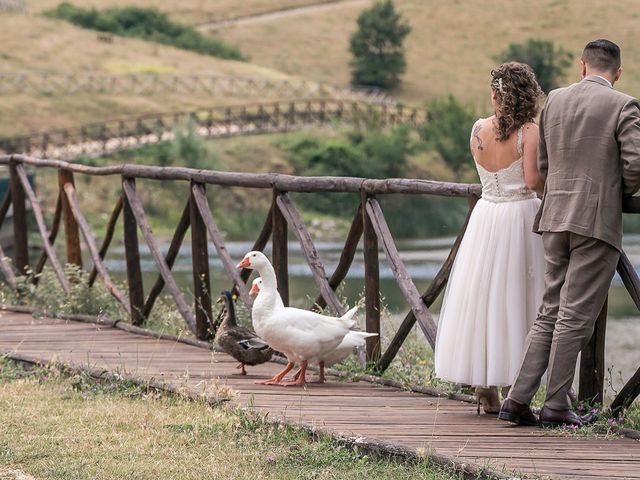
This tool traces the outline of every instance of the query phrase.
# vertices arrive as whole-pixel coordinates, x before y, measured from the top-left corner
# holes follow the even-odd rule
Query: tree
[[[420,135],[428,148],[436,151],[451,169],[458,174],[467,165],[472,165],[472,159],[469,146],[470,133],[476,116],[472,108],[461,103],[451,95],[442,99],[435,99],[428,103],[427,107],[429,118],[420,131]]]
[[[392,0],[378,0],[372,7],[362,12],[358,18],[358,30],[350,37],[350,51],[354,57],[350,63],[352,70],[352,84],[379,87],[386,89],[392,88],[400,83],[400,75],[406,71],[406,64],[403,43],[411,28],[396,11]]]
[[[542,90],[546,93],[555,88],[559,87],[567,69],[572,63],[573,55],[561,47],[556,49],[552,41],[533,39],[529,39],[526,43],[522,44],[513,43],[498,57],[498,61],[504,62],[511,61],[516,61],[528,64],[534,71]]]

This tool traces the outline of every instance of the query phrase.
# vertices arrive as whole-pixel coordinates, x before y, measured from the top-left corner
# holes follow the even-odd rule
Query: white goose
[[[288,359],[288,365],[271,379],[255,382],[263,384],[304,385],[306,381],[306,370],[309,359],[316,360],[326,352],[336,349],[355,322],[351,319],[331,317],[306,310],[284,306],[277,290],[277,281],[274,269],[265,255],[257,250],[246,254],[242,261],[238,264],[238,268],[257,269],[262,278],[263,286],[254,302],[252,310],[252,322],[257,335],[266,341],[272,348],[285,354]],[[292,382],[282,382],[283,378],[293,367],[296,361],[300,364],[299,376]]]
[[[309,363],[313,363],[317,362],[319,366],[319,375],[317,383],[324,383],[325,379],[324,369],[344,360],[358,348],[364,347],[366,342],[366,338],[377,336],[378,334],[374,333],[355,331],[350,330],[345,336],[340,344],[333,351],[325,352],[317,359],[308,359]],[[257,277],[252,283],[251,294],[256,294],[260,292],[263,284],[261,277]],[[352,319],[358,307],[353,307],[343,315],[342,319]],[[298,378],[299,372],[294,375],[294,380]],[[281,303],[281,299],[278,297]]]

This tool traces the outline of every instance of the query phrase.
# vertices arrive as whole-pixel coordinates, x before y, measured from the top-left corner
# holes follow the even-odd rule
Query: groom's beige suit
[[[542,375],[548,367],[548,388],[545,406],[557,410],[569,410],[567,394],[573,379],[578,354],[591,337],[597,316],[602,308],[618,261],[622,235],[622,198],[636,192],[640,186],[640,105],[636,99],[614,90],[605,78],[587,75],[581,82],[550,92],[540,117],[540,137],[538,166],[546,181],[541,207],[533,229],[542,234],[545,253],[545,292],[538,316],[527,338],[522,365],[508,397],[520,403],[529,404],[539,386]]]

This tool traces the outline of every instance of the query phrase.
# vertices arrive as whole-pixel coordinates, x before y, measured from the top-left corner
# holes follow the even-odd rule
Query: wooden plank
[[[367,361],[375,363],[379,361],[381,353],[380,322],[380,283],[379,272],[378,241],[372,220],[366,207],[362,209],[363,219],[363,243],[365,286],[365,299],[366,331],[372,333],[379,333],[376,337],[366,339],[366,357]],[[366,206],[370,197],[363,192],[361,195],[361,204]]]
[[[178,310],[189,327],[195,334],[197,332],[196,321],[193,313],[189,308],[173,277],[169,268],[164,258],[161,253],[159,245],[150,228],[141,203],[136,194],[134,180],[129,178],[123,178],[123,189],[126,195],[125,210],[126,215],[127,204],[129,205],[133,215],[142,232],[146,242],[157,266],[170,292],[176,303]]]
[[[375,198],[369,198],[366,203],[366,210],[379,240],[382,244],[384,250],[399,287],[405,298],[409,304],[425,335],[432,348],[435,348],[436,332],[436,325],[434,320],[417,289],[412,281],[395,245],[393,238],[384,217],[381,207]]]
[[[212,315],[210,277],[207,232],[207,227],[200,212],[193,193],[200,186],[204,189],[203,185],[192,183],[189,197],[190,213],[190,223],[192,250],[192,261],[194,304],[196,329],[196,337],[201,340],[208,340],[213,336],[212,325]]]
[[[310,234],[306,228],[300,215],[287,193],[279,193],[276,198],[276,202],[287,223],[291,226],[301,245],[303,254],[307,263],[311,269],[312,275],[325,300],[337,315],[341,316],[346,312],[346,308],[338,298],[334,290],[329,284],[323,263],[321,261]]]
[[[185,235],[189,228],[190,222],[190,204],[188,200],[184,208],[165,257],[165,261],[171,270],[177,257]],[[150,292],[144,305],[143,312],[144,318],[148,318],[153,308],[155,301],[160,294],[165,284],[163,276],[159,274],[157,279]]]
[[[395,193],[412,194],[429,194],[442,196],[465,197],[472,195],[480,196],[481,186],[476,184],[466,184],[413,179],[366,179],[358,177],[318,176],[298,176],[270,173],[244,173],[201,170],[175,166],[170,168],[135,164],[127,164],[96,167],[67,162],[62,160],[40,159],[22,155],[0,155],[0,164],[8,165],[12,162],[18,162],[28,165],[55,168],[92,175],[119,175],[130,178],[143,178],[161,180],[183,180],[201,183],[243,187],[273,189],[290,192],[342,192],[359,193],[363,191],[370,195]]]
[[[277,198],[280,193],[277,189],[273,191],[272,214],[272,262],[276,275],[278,292],[280,293],[283,302],[285,306],[289,306],[289,289],[288,266],[288,232],[286,219],[278,207]]]
[[[103,261],[105,257],[113,237],[118,218],[123,208],[123,196],[120,194],[109,219],[106,228],[105,236],[99,251],[99,256]],[[94,264],[89,276],[88,285],[92,286],[97,275],[97,270]]]
[[[623,409],[629,408],[634,401],[640,394],[640,367],[638,369],[625,385],[623,387],[610,405],[610,409],[616,416],[620,414]]]
[[[446,285],[456,256],[465,233],[472,213],[477,201],[477,197],[469,197],[469,208],[466,219],[445,261],[425,292],[421,297],[428,309],[432,305]],[[391,363],[413,327],[415,323],[416,319],[414,312],[410,309],[397,331],[385,352],[376,366],[376,371],[380,372],[384,372]]]
[[[143,280],[140,263],[137,222],[129,198],[123,193],[123,228],[125,251],[127,274],[127,280],[129,292],[129,311],[132,324],[138,326],[143,324],[146,318],[143,316],[144,302],[144,289]],[[135,179],[122,178],[123,192],[128,181],[130,181],[135,189]]]
[[[19,164],[12,161],[9,165],[10,175],[11,200],[13,207],[13,235],[14,241],[13,245],[14,255],[14,265],[16,270],[19,274],[24,275],[28,272],[29,268],[28,241],[28,230],[25,193],[21,182],[17,172],[17,168]]]
[[[49,235],[39,203],[34,192],[31,187],[26,173],[23,166],[19,164],[15,166],[15,171],[30,202],[36,222],[43,244],[44,249],[51,263],[53,269],[63,290],[67,296],[70,294],[70,286],[63,269],[53,247],[49,241]]]
[[[579,385],[578,396],[579,400],[583,400],[587,401],[591,404],[597,404],[602,405],[603,401],[604,381],[606,367],[604,358],[607,315],[607,307],[608,301],[605,299],[604,305],[596,321],[594,331],[588,344],[582,349],[580,359]]]
[[[49,241],[51,245],[54,245],[58,233],[61,220],[62,210],[62,199],[64,195],[63,191],[61,189],[57,198],[55,210],[49,235]],[[39,280],[39,273],[41,273],[46,263],[48,257],[46,251],[43,251],[38,261],[34,270],[35,275],[34,278],[34,284]]]
[[[362,205],[360,204],[353,219],[337,266],[328,282],[331,289],[335,291],[346,276],[353,261],[359,241],[362,235],[363,229]],[[321,293],[314,302],[314,305],[321,309],[326,306],[326,299]]]
[[[246,286],[227,249],[222,236],[214,219],[206,197],[203,185],[197,184],[193,184],[191,189],[194,200],[205,224],[210,237],[223,264],[224,269],[234,282],[234,289],[239,292],[240,297],[247,308],[251,310],[253,302]]]
[[[66,196],[61,195],[62,210],[62,214],[64,225],[67,259],[67,263],[75,265],[82,269],[83,265],[80,244],[80,236],[78,226],[71,212]],[[73,172],[64,170],[58,170],[58,182],[61,193],[66,183],[71,183],[75,187]]]
[[[122,305],[126,312],[130,315],[130,305],[124,296],[117,288],[112,281],[99,255],[91,229],[80,209],[75,190],[72,184],[68,183],[64,185],[64,191],[69,203],[71,211],[74,216],[89,252],[93,262],[97,269],[106,287],[113,297]]]
[[[5,219],[12,202],[11,192],[11,188],[12,187],[8,188],[6,193],[1,204],[0,205],[0,226],[2,225]]]

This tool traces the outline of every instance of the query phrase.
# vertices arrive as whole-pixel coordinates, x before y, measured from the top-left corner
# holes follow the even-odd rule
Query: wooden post
[[[25,193],[17,171],[17,164],[12,161],[9,166],[10,170],[11,201],[13,206],[13,229],[14,243],[13,247],[14,253],[14,264],[18,273],[23,275],[26,274],[29,268],[27,220]]]
[[[274,199],[272,205],[272,220],[273,224],[272,229],[272,263],[275,270],[277,280],[278,290],[285,306],[289,305],[288,259],[287,228],[287,222],[279,208],[277,202],[277,196],[281,193],[274,189]]]
[[[82,268],[83,265],[81,252],[79,231],[77,222],[72,214],[68,200],[64,192],[64,187],[65,183],[69,183],[75,187],[73,172],[66,170],[58,169],[58,181],[61,195],[60,195],[62,210],[62,217],[64,224],[65,239],[67,256],[67,263],[76,265]]]
[[[144,304],[144,292],[142,274],[140,264],[140,258],[138,238],[137,223],[127,196],[123,194],[123,222],[124,238],[127,273],[127,279],[129,290],[129,298],[131,314],[131,320],[134,325],[142,325],[144,322],[143,312]],[[130,179],[131,184],[135,187],[135,179]],[[123,177],[123,183],[127,180]]]
[[[99,251],[99,257],[102,261],[105,257],[113,237],[118,218],[123,208],[123,196],[120,195],[109,219],[106,227],[105,236]],[[88,285],[92,286],[97,276],[98,272],[96,265],[94,265],[89,276]]]
[[[606,368],[604,357],[607,314],[607,300],[605,300],[603,307],[596,321],[594,332],[588,344],[581,352],[579,382],[579,390],[578,394],[579,400],[585,400],[591,403],[603,404],[604,377]]]
[[[198,208],[194,195],[190,192],[189,206],[192,249],[192,254],[194,290],[196,330],[196,336],[202,340],[208,340],[212,333],[210,328],[212,316],[210,286],[209,257],[208,252],[207,229]],[[199,185],[204,193],[205,186],[201,184]],[[191,182],[192,189],[198,184]]]
[[[173,266],[176,258],[179,252],[183,240],[186,233],[189,228],[190,218],[190,203],[187,202],[184,209],[165,257],[165,261],[170,270]],[[163,276],[159,274],[155,283],[151,289],[144,306],[143,314],[145,318],[148,318],[152,310],[154,303],[164,287],[165,283]]]
[[[363,243],[365,286],[365,298],[366,330],[367,332],[380,334],[380,284],[379,273],[378,240],[372,223],[366,208],[362,208],[363,220]],[[379,360],[381,353],[380,335],[372,338],[367,338],[367,342],[366,357],[368,362],[376,362]],[[368,196],[363,192],[361,196],[361,203],[364,206],[369,198],[375,198],[372,196]]]

